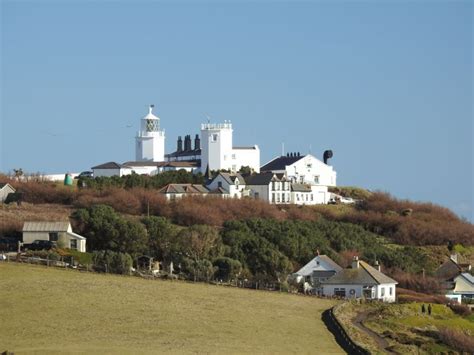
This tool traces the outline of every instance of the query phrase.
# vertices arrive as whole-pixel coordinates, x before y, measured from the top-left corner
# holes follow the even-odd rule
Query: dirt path
[[[365,326],[363,323],[367,318],[369,312],[365,311],[358,314],[356,318],[353,321],[353,325],[370,336],[370,337],[374,339],[380,349],[384,351],[389,354],[394,354],[394,353],[388,350],[389,344],[386,339],[385,339],[375,332]]]

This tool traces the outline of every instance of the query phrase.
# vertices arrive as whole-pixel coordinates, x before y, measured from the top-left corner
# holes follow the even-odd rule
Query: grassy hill
[[[170,281],[149,281],[132,277],[83,273],[73,271],[10,263],[0,263],[0,305],[2,320],[0,331],[0,351],[8,350],[17,353],[31,352],[40,353],[70,352],[99,353],[110,352],[133,353],[159,352],[240,353],[244,352],[263,353],[343,353],[320,319],[322,311],[332,306],[332,301],[284,294]]]

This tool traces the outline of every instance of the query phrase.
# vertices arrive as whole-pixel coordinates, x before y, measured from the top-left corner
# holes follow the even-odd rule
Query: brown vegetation
[[[471,354],[474,348],[474,339],[472,334],[467,334],[459,330],[451,328],[446,327],[439,330],[439,335],[442,341],[457,350]]]
[[[402,270],[388,270],[391,277],[398,281],[398,286],[402,288],[412,290],[417,292],[433,294],[439,294],[442,292],[443,288],[438,279],[433,277],[418,275],[401,271]]]
[[[397,287],[397,298],[400,303],[409,303],[416,302],[423,303],[446,304],[448,300],[447,300],[445,296],[429,295],[425,293],[418,292],[400,287]]]
[[[466,305],[462,304],[457,304],[450,304],[449,306],[453,312],[461,316],[467,316],[471,315],[472,312],[470,308]]]

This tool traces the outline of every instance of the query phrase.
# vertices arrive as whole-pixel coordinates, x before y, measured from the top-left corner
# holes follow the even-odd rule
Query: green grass
[[[67,352],[96,353],[192,353],[344,353],[321,321],[321,312],[332,306],[334,302],[309,297],[208,285],[166,281],[150,281],[132,277],[105,275],[11,263],[0,263],[0,308],[2,323],[0,327],[0,351],[8,350],[17,353],[62,353]]]

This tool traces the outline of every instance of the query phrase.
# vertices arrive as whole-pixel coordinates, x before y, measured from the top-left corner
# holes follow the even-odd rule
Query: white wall
[[[7,197],[9,193],[13,193],[16,191],[9,185],[5,185],[0,191],[0,202],[4,202]]]
[[[301,205],[306,205],[327,204],[330,198],[330,194],[328,191],[328,187],[320,185],[311,185],[311,192],[307,192],[291,191],[291,203]]]
[[[164,131],[152,132],[145,132],[141,131],[137,133],[136,142],[136,161],[154,161],[159,162],[164,161],[165,147],[165,136]]]
[[[49,232],[25,232],[27,231],[23,232],[23,237],[22,239],[23,243],[28,244],[32,243],[35,240],[49,240]]]
[[[93,176],[96,177],[106,177],[119,176],[128,175],[132,173],[132,169],[128,168],[119,168],[115,169],[93,169]]]
[[[336,179],[337,175],[332,166],[327,165],[313,156],[308,154],[303,158],[293,164],[286,167],[286,174],[289,179],[293,179],[300,184],[301,182],[318,185],[332,186],[336,186]]]
[[[322,287],[324,295],[330,297],[335,296],[335,288],[345,288],[346,292],[346,298],[362,298],[363,294],[363,285],[345,284],[340,285],[323,285]],[[385,302],[395,302],[396,298],[396,284],[383,284],[374,286],[375,287],[374,298],[377,299],[382,300]],[[355,294],[351,295],[350,292],[351,290],[355,290]],[[390,288],[392,288],[392,295],[390,295]],[[384,289],[384,296],[382,296],[382,289]]]
[[[230,123],[216,124],[201,124],[201,170],[204,174],[209,164],[209,170],[231,169],[232,141],[232,126]]]
[[[235,172],[240,170],[241,166],[248,166],[253,169],[256,173],[260,173],[260,151],[257,145],[254,149],[233,149],[231,153],[231,170]]]
[[[247,185],[247,187],[250,191],[250,196],[256,198],[260,199],[267,202],[270,202],[270,185]],[[258,194],[258,197],[255,195]]]

